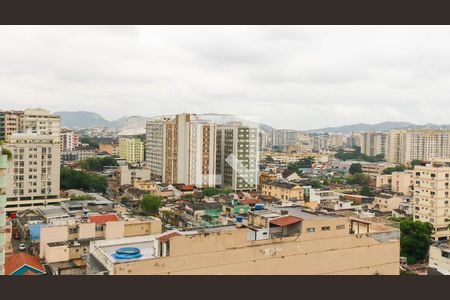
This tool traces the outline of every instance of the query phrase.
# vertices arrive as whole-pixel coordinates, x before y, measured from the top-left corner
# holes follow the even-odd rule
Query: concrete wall
[[[450,275],[450,258],[442,256],[442,251],[440,247],[433,245],[431,247],[430,245],[429,258],[429,267],[437,269],[440,272],[446,275]]]
[[[41,227],[40,242],[40,255],[39,253],[40,258],[46,257],[45,256],[45,254],[47,243],[54,242],[58,242],[67,241],[69,236],[68,226],[64,225],[65,226],[57,226]]]
[[[69,250],[68,245],[54,246],[50,247],[47,243],[45,246],[45,259],[47,263],[63,262],[68,261],[69,261]]]
[[[331,274],[355,274],[368,275],[376,273],[380,274],[399,275],[399,240],[381,243],[371,238],[367,235],[349,235],[327,238],[322,238],[309,240],[296,237],[281,238],[273,240],[246,242],[245,238],[247,229],[210,234],[205,236],[175,236],[170,241],[170,256],[153,259],[121,263],[114,265],[114,274],[123,275],[166,274],[174,274],[183,275],[187,274],[226,275],[232,274],[247,275],[253,274],[268,275],[308,275]]]
[[[122,221],[113,221],[111,222],[107,222],[105,223],[104,238],[107,239],[115,239],[124,237],[124,222]]]
[[[83,223],[78,225],[79,226],[78,239],[83,239],[94,238],[96,234],[95,229],[96,226],[95,223]]]

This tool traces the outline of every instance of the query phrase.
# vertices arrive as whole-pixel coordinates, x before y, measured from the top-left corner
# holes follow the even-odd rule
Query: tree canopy
[[[354,163],[350,166],[349,171],[349,173],[353,175],[357,173],[362,173],[362,165],[359,163]]]
[[[107,179],[103,176],[97,174],[93,174],[82,171],[79,171],[68,168],[62,168],[60,176],[60,185],[62,190],[71,189],[79,189],[86,192],[98,192],[105,193],[108,186]]]
[[[406,167],[403,165],[397,165],[399,166],[385,168],[383,171],[383,174],[392,174],[392,172],[401,172],[406,170]]]
[[[354,151],[346,151],[343,149],[339,149],[335,155],[334,157],[345,161],[348,160],[354,160],[372,162],[377,162],[384,161],[384,156],[381,154],[374,156],[370,156],[361,153],[360,147],[354,146]]]
[[[427,222],[415,221],[408,219],[400,221],[400,225],[401,237],[400,239],[401,255],[407,257],[408,263],[413,264],[423,261],[426,257],[428,253],[429,247],[432,242],[431,236],[433,232],[433,228],[432,224]]]
[[[288,170],[295,172],[300,172],[299,168],[300,169],[305,168],[311,168],[314,162],[314,157],[310,156],[301,159],[293,163],[289,163],[287,167]]]
[[[140,206],[141,210],[146,214],[151,215],[156,215],[161,207],[162,207],[162,197],[154,195],[155,194],[147,194],[145,195],[144,195],[141,201]]]
[[[362,173],[356,173],[352,175],[347,177],[346,180],[348,184],[357,184],[362,186],[370,184],[372,180],[369,176]]]
[[[95,171],[99,172],[103,171],[104,167],[107,166],[116,166],[118,165],[116,159],[112,158],[114,157],[106,156],[108,157],[91,157],[84,160],[80,162],[80,167],[85,170],[90,171]]]

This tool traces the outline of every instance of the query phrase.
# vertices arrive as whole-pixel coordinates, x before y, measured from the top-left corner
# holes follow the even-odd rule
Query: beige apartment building
[[[413,171],[408,170],[403,172],[392,172],[392,174],[385,174],[377,175],[376,180],[376,187],[379,188],[389,189],[392,193],[401,194],[408,196],[412,196],[413,192],[414,180],[413,175]]]
[[[438,158],[450,158],[450,130],[391,130],[389,133],[389,149],[387,159],[389,162],[406,164],[414,160],[430,161],[430,160]]]
[[[0,111],[0,141],[5,141],[7,137],[11,135],[11,134],[19,131],[20,129],[20,125],[21,115],[23,115],[23,111]]]
[[[160,234],[162,231],[162,225],[161,220],[157,218],[148,217],[144,219],[131,218],[127,220],[108,221],[99,223],[91,222],[74,222],[62,225],[52,225],[41,228],[39,257],[50,263],[68,261],[78,257],[74,257],[74,252],[79,252],[79,255],[87,255],[89,248],[89,243],[83,243],[84,240],[107,239],[105,240],[146,235]],[[81,251],[77,251],[77,246],[81,246]],[[103,218],[100,214],[99,218]]]
[[[365,154],[369,156],[374,156],[382,154],[385,158],[387,153],[388,145],[388,136],[386,133],[371,131],[361,133],[360,148],[361,146],[361,153]]]
[[[377,163],[361,162],[362,173],[366,175],[370,176],[375,179],[377,176],[383,174],[384,169],[391,167],[395,167],[397,165],[390,163]]]
[[[144,161],[144,141],[143,143],[140,139],[128,138],[122,138],[120,139],[119,140],[119,157],[125,159],[129,164],[138,163]]]
[[[202,187],[215,186],[215,180],[216,164],[215,156],[216,152],[215,145],[215,124],[209,121],[199,119],[198,115],[190,114],[178,114],[174,118],[166,117],[162,117],[161,119],[147,122],[146,152],[147,154],[146,160],[154,177],[159,178],[165,183],[169,184],[178,183],[183,183]]]
[[[52,136],[41,135],[34,133],[14,133],[8,137],[8,143],[4,146],[12,152],[13,157],[8,169],[8,185],[6,189],[7,202],[6,211],[15,211],[24,210],[36,206],[40,206],[57,203],[63,200],[60,197],[60,145]]]
[[[60,194],[60,142],[61,138],[60,133],[60,117],[51,115],[49,111],[41,109],[27,109],[20,115],[19,124],[19,131],[13,132],[6,137],[6,143],[4,147],[11,151],[13,156],[8,169],[8,180],[11,184],[7,185],[6,192],[7,202],[6,211],[15,211],[27,209],[31,207],[61,202]]]
[[[304,199],[304,190],[302,186],[290,183],[284,182],[274,181],[270,181],[272,182],[267,182],[261,183],[261,188],[262,194],[276,198],[282,201],[288,201],[292,200],[303,201]]]
[[[450,215],[449,211],[450,207],[449,203],[450,181],[450,162],[436,160],[426,166],[415,166],[414,171],[414,182],[413,211],[413,216],[416,221],[428,222],[432,224],[435,230],[433,237],[436,240],[445,240],[450,238]]]
[[[267,210],[250,213],[247,226],[238,227],[228,226],[186,232],[174,231],[157,235],[109,240],[93,241],[90,246],[90,255],[88,259],[87,274],[130,275],[351,275],[399,275],[399,231],[382,225],[330,215],[321,215],[304,212],[299,209],[287,209],[282,211]],[[123,260],[117,259],[116,252],[120,247],[137,247],[141,257]]]

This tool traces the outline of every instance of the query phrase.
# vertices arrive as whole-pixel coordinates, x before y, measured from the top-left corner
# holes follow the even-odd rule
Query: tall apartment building
[[[273,131],[273,137],[272,146],[275,147],[281,147],[290,145],[294,145],[298,144],[298,140],[299,132],[295,130],[294,130],[280,129],[282,130],[277,130]]]
[[[80,145],[80,138],[79,134],[72,130],[66,128],[62,128],[60,136],[61,136],[61,145],[60,143],[61,148],[61,152],[66,151],[72,151]]]
[[[162,117],[161,119],[152,121],[148,121],[146,124],[146,157],[145,155],[146,162],[150,169],[151,175],[153,177],[162,180],[165,168],[165,158],[166,130],[166,126],[165,124],[171,120],[169,117]]]
[[[425,166],[415,166],[414,171],[414,177],[413,216],[415,221],[429,222],[433,225],[435,232],[432,237],[436,240],[443,240],[450,239],[450,216],[449,211],[450,207],[449,203],[450,199],[449,195],[450,191],[450,160],[436,160]]]
[[[361,135],[360,148],[361,146],[361,153],[371,156],[382,155],[386,157],[387,152],[388,148],[388,136],[386,133],[371,131],[367,132],[363,132]]]
[[[258,183],[258,127],[241,123],[231,123],[217,126],[216,136],[216,149],[217,153],[216,160],[217,183],[226,187],[229,187],[237,191],[244,190],[255,190]]]
[[[9,164],[8,179],[10,183],[7,187],[7,211],[14,211],[23,210],[35,206],[39,206],[46,205],[50,203],[60,202],[60,145],[50,136],[44,136],[34,133],[14,133],[9,138],[6,147],[12,152],[13,156],[12,163]]]
[[[129,164],[138,163],[144,161],[144,142],[139,139],[131,138],[123,138],[119,139],[119,157],[125,159]]]
[[[5,251],[5,235],[6,215],[5,211],[6,203],[6,194],[7,180],[7,176],[6,172],[8,167],[8,161],[7,156],[2,154],[2,145],[0,145],[0,275],[4,275]]]
[[[161,178],[164,183],[183,183],[200,187],[211,186],[215,185],[216,158],[215,139],[215,123],[208,121],[199,119],[197,115],[189,114],[180,114],[172,118],[164,117],[159,120],[147,122],[146,161],[150,168],[152,176]]]
[[[360,147],[361,145],[362,134],[358,132],[352,132],[352,134],[348,137],[347,141],[347,145],[351,147],[357,146],[355,147]]]
[[[330,145],[330,141],[329,136],[328,134],[316,134],[311,136],[311,138],[313,146],[313,149],[318,150],[323,150],[328,149]]]
[[[416,159],[421,160],[429,161],[436,158],[450,158],[450,130],[390,130],[389,135],[387,161],[395,163],[402,163],[404,164]]]
[[[260,130],[258,133],[258,137],[259,139],[258,143],[259,151],[262,151],[267,148],[268,144],[268,133],[264,131]]]
[[[339,134],[338,133],[334,134],[331,134],[329,137],[329,143],[330,147],[334,148],[338,148],[343,146],[346,142],[346,138],[343,134]]]
[[[52,116],[49,111],[38,109],[29,109],[20,114],[19,125],[19,130],[15,132],[11,132],[6,138],[6,144],[3,146],[12,152],[12,161],[8,167],[8,182],[10,182],[6,189],[6,194],[7,200],[6,211],[15,211],[27,209],[34,206],[41,206],[61,201],[60,194],[60,118],[57,116]]]
[[[23,111],[0,111],[0,141],[5,141],[7,137],[13,133],[18,132],[20,129],[20,122],[21,116],[23,113]]]

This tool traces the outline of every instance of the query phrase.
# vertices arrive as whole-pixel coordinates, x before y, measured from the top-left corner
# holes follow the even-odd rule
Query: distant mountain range
[[[81,111],[60,111],[53,114],[60,115],[62,126],[74,129],[83,129],[93,127],[98,127],[102,126],[110,128],[115,128],[119,129],[125,133],[137,132],[141,134],[145,131],[145,123],[149,120],[154,119],[154,117],[134,116],[128,116],[122,117],[116,120],[110,121],[106,119],[99,114],[93,112]],[[372,124],[362,123],[333,127],[319,128],[321,129],[306,130],[307,133],[347,133],[372,130],[384,132],[394,129],[450,129],[450,124],[441,124],[443,125],[429,123],[423,125],[406,122],[381,122],[383,123]],[[210,120],[214,122],[221,123],[233,121],[243,121],[239,117],[223,114],[208,113],[206,114],[198,114],[201,118]],[[260,129],[266,132],[272,132],[274,128],[265,124],[259,123]]]
[[[394,129],[450,129],[450,124],[445,124],[441,125],[429,123],[424,125],[416,124],[405,122],[384,122],[380,123],[374,124],[361,123],[336,127],[329,127],[317,129],[310,130],[306,130],[306,132],[311,133],[348,133],[362,131],[369,131],[371,130],[385,132]]]
[[[106,119],[97,113],[84,111],[62,111],[53,113],[53,114],[61,117],[61,126],[73,129],[82,129],[94,127],[100,127],[117,128],[121,130],[124,135],[141,133],[145,132],[145,125],[146,121],[154,119],[156,117],[132,116],[128,116],[120,118],[116,120],[110,121]],[[234,121],[241,121],[243,120],[232,115],[218,114],[211,113],[209,114],[197,114],[203,119],[214,121],[212,122],[222,123]],[[263,131],[270,132],[274,130],[271,126],[264,124],[258,124]]]

